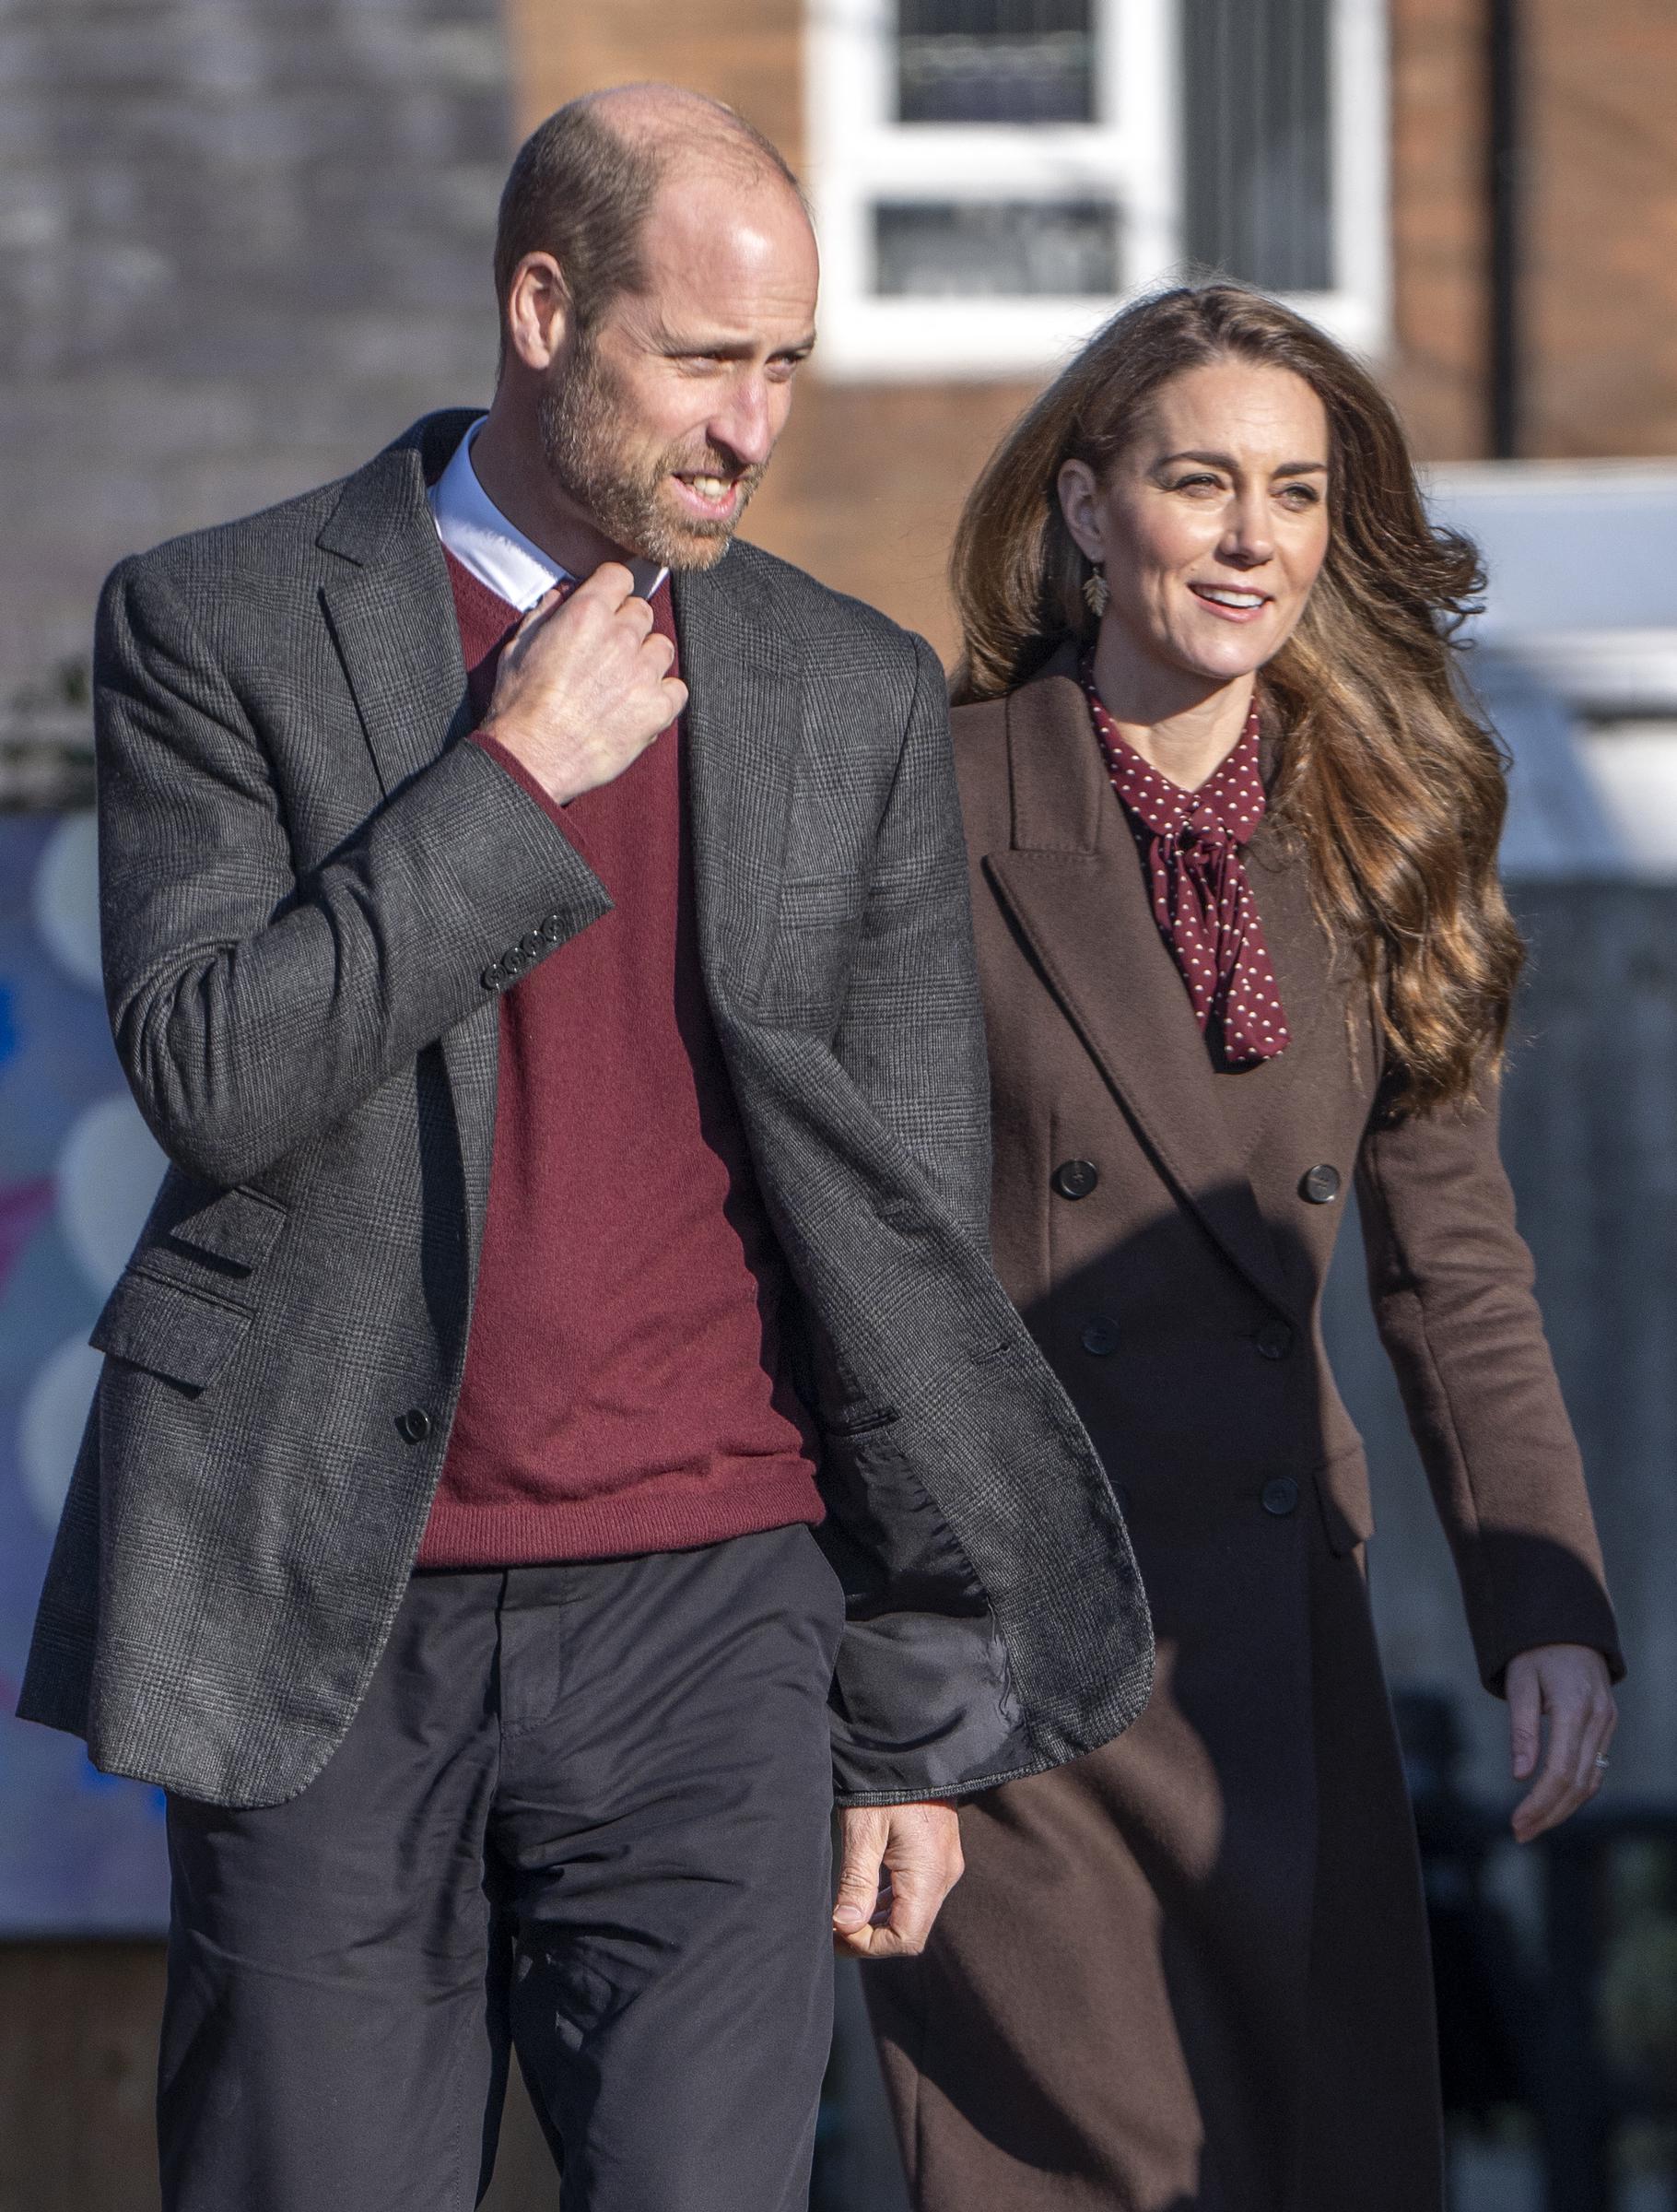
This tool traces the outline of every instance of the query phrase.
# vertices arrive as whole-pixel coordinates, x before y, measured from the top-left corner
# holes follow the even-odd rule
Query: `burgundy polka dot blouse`
[[[1123,804],[1144,863],[1155,920],[1185,979],[1196,1020],[1221,1065],[1237,1070],[1274,1057],[1285,1049],[1290,1038],[1254,897],[1246,872],[1243,849],[1266,810],[1256,704],[1236,747],[1197,791],[1185,791],[1158,771],[1125,741],[1096,691],[1091,661],[1085,659],[1081,677],[1113,788]]]

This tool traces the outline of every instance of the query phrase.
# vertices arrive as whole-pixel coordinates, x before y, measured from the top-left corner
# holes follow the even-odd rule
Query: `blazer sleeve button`
[[[1272,1479],[1264,1485],[1261,1497],[1261,1502],[1265,1512],[1276,1517],[1284,1517],[1294,1512],[1298,1502],[1299,1486],[1296,1480],[1289,1476]]]
[[[1081,1331],[1080,1341],[1083,1348],[1090,1357],[1106,1358],[1115,1351],[1120,1340],[1120,1331],[1108,1318],[1096,1316],[1087,1322]]]
[[[1062,1162],[1054,1170],[1050,1180],[1053,1189],[1063,1198],[1073,1201],[1085,1198],[1094,1191],[1099,1182],[1099,1172],[1095,1163],[1085,1159],[1073,1159]]]
[[[398,1417],[396,1426],[399,1433],[405,1441],[413,1443],[422,1442],[429,1436],[432,1427],[430,1417],[423,1408],[414,1407],[406,1410]]]
[[[1294,1333],[1289,1325],[1279,1320],[1271,1320],[1263,1324],[1255,1334],[1253,1340],[1256,1349],[1262,1358],[1278,1362],[1287,1357],[1293,1346]]]
[[[1324,1163],[1311,1167],[1303,1176],[1300,1185],[1301,1194],[1308,1202],[1317,1205],[1331,1204],[1337,1197],[1342,1188],[1342,1176],[1333,1165]]]
[[[563,917],[557,913],[551,913],[544,919],[540,926],[540,936],[544,943],[549,947],[557,945],[564,937],[565,926]]]
[[[499,961],[488,965],[481,973],[480,982],[485,989],[498,992],[508,979]]]

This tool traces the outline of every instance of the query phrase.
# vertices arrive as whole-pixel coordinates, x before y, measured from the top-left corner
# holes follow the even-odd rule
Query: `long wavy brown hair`
[[[1061,465],[1078,458],[1104,483],[1143,418],[1148,396],[1179,372],[1233,358],[1293,371],[1320,397],[1330,424],[1330,544],[1322,570],[1294,634],[1261,673],[1261,709],[1279,745],[1272,812],[1302,843],[1321,922],[1359,963],[1387,1048],[1390,1110],[1407,1114],[1469,1099],[1479,1077],[1499,1068],[1523,948],[1502,894],[1495,860],[1506,804],[1505,758],[1495,739],[1468,708],[1455,677],[1456,634],[1483,581],[1475,547],[1428,522],[1399,418],[1370,376],[1323,333],[1270,298],[1221,281],[1164,291],[1120,312],[1028,409],[993,455],[966,502],[950,570],[965,644],[951,687],[956,704],[997,698],[1028,680],[1069,637],[1087,642],[1096,629],[1082,594],[1091,566],[1067,530],[1056,490]]]

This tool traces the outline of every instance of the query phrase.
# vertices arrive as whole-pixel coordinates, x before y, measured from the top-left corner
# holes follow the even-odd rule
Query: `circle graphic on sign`
[[[38,863],[32,888],[35,926],[59,965],[76,982],[95,990],[102,986],[98,900],[97,830],[94,814],[88,812],[67,816],[50,835]]]
[[[168,1163],[127,1093],[117,1093],[86,1109],[73,1124],[55,1161],[59,1223],[67,1246],[88,1281],[102,1299],[113,1287],[133,1249]]]
[[[50,1356],[32,1379],[21,1404],[18,1430],[18,1459],[24,1491],[40,1523],[49,1532],[55,1530],[71,1477],[86,1418],[101,1367],[101,1357],[79,1335],[64,1343]]]

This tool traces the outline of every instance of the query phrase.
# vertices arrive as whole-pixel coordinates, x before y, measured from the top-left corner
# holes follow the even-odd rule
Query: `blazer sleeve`
[[[868,905],[834,1048],[837,1058],[879,1120],[909,1152],[953,1218],[980,1251],[989,1252],[991,1160],[988,1060],[973,936],[967,853],[950,739],[946,688],[941,665],[929,644],[916,638],[916,686],[895,772],[878,831]]]
[[[1601,1650],[1617,1678],[1624,1669],[1579,1456],[1533,1293],[1534,1267],[1516,1225],[1513,1194],[1500,1158],[1497,1086],[1487,1078],[1471,1103],[1395,1122],[1376,1115],[1360,1149],[1358,1190],[1374,1310],[1458,1569],[1480,1670],[1488,1688],[1500,1692],[1508,1661],[1538,1644],[1571,1641]]]
[[[559,828],[483,747],[457,743],[386,801],[322,867],[299,876],[271,759],[169,574],[145,556],[116,570],[102,597],[95,656],[101,929],[107,997],[119,1057],[142,1113],[166,1154],[186,1171],[223,1186],[240,1183],[330,1128],[501,986],[500,957],[520,946],[522,972],[610,908],[609,898]]]

